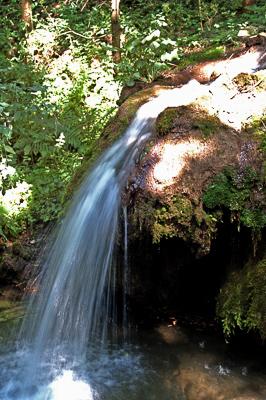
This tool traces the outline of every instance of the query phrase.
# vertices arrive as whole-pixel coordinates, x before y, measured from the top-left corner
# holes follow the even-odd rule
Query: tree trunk
[[[242,5],[244,7],[250,6],[255,4],[256,2],[256,0],[243,0]]]
[[[120,41],[121,31],[119,17],[119,8],[120,0],[112,0],[112,8],[111,23],[112,37],[113,55],[113,59],[115,63],[119,63],[121,59],[121,45]]]
[[[24,23],[25,23],[26,29],[28,32],[32,31],[33,27],[32,14],[32,9],[31,0],[21,0],[21,18]]]
[[[200,23],[201,31],[204,31],[203,20],[202,9],[202,5],[201,0],[198,0],[198,12],[200,20]]]

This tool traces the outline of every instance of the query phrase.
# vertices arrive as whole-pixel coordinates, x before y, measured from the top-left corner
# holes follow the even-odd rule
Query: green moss
[[[254,117],[251,121],[246,127],[247,131],[251,134],[252,134],[259,140],[261,149],[264,154],[265,157],[266,155],[266,115],[265,112],[262,116],[258,117]]]
[[[219,319],[221,320],[224,332],[228,336],[234,334],[236,328],[247,331],[254,330],[258,332],[264,340],[266,336],[266,258],[265,256],[258,264],[250,263],[242,270],[233,272],[229,277],[223,288],[222,288],[218,297],[216,313]]]
[[[203,196],[203,200],[204,206],[211,210],[221,209],[223,210],[228,209],[231,213],[231,219],[237,221],[247,227],[251,228],[257,232],[266,226],[266,217],[263,190],[261,184],[261,180],[257,173],[251,168],[246,168],[245,170],[238,173],[231,168],[227,168],[221,173],[216,176],[213,181],[206,190]]]
[[[161,113],[157,119],[156,124],[156,132],[157,132],[159,136],[163,136],[169,133],[171,129],[172,129],[174,125],[174,121],[178,118],[178,109],[176,108],[168,108]]]
[[[193,208],[191,203],[189,199],[179,196],[174,196],[168,204],[166,204],[155,210],[155,221],[153,225],[152,234],[154,243],[158,243],[162,238],[169,238],[177,236],[185,238],[189,232],[191,228],[191,221],[193,213]]]
[[[215,229],[215,219],[206,214],[200,205],[196,205],[185,196],[179,195],[166,198],[164,202],[153,199],[143,199],[139,200],[134,211],[133,219],[131,220],[133,225],[140,227],[141,232],[143,228],[150,233],[152,237],[153,243],[159,243],[162,239],[177,238],[181,239],[195,245],[195,249],[200,256],[208,253],[210,249],[211,241]]]
[[[186,54],[186,56],[184,60],[183,59],[179,65],[179,69],[183,69],[189,66],[196,64],[200,62],[215,60],[220,58],[225,54],[225,50],[224,46],[217,46],[215,47],[211,47],[206,49],[202,51],[196,52],[190,54]]]
[[[244,209],[241,214],[240,219],[244,226],[246,226],[252,229],[253,230],[259,230],[263,229],[266,225],[266,214],[265,210],[261,209]]]
[[[221,123],[216,117],[208,115],[204,115],[203,117],[200,117],[193,119],[193,128],[199,129],[202,133],[203,137],[207,139],[214,134],[221,125]]]
[[[198,129],[202,136],[202,137],[207,139],[217,131],[222,125],[221,121],[216,117],[208,114],[204,109],[197,104],[186,106],[181,106],[177,108],[171,107],[166,109],[161,113],[157,119],[156,124],[156,131],[159,136],[164,136],[171,132],[171,131],[180,120],[185,127],[187,131]]]

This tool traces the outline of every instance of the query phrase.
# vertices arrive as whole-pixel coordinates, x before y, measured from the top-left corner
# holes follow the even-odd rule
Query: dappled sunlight
[[[9,177],[12,177],[16,172],[15,168],[9,165],[8,164],[6,158],[2,158],[2,159],[0,162],[0,184],[2,185],[4,180]]]
[[[69,50],[67,50],[58,57],[52,60],[49,64],[45,78],[44,84],[48,87],[48,92],[49,100],[51,104],[58,104],[63,101],[73,90],[75,86],[79,84],[79,80],[84,81],[84,76],[86,67],[80,58],[75,58],[73,53]]]
[[[46,59],[50,58],[53,53],[53,49],[56,44],[56,34],[50,30],[42,28],[38,28],[31,32],[28,37],[26,41],[28,54],[31,55],[32,59],[36,62],[40,61],[39,58],[42,52],[42,59]]]
[[[210,92],[214,95],[205,102],[205,106],[209,113],[217,116],[222,123],[237,130],[241,130],[246,123],[251,122],[255,115],[259,117],[265,112],[266,106],[266,91],[256,91],[256,83],[251,87],[242,91],[236,85],[223,80],[219,81],[220,78],[210,86]],[[261,78],[259,74],[257,86],[264,81],[265,82],[265,76]]]
[[[31,195],[31,185],[24,181],[20,182],[18,182],[15,187],[6,190],[4,194],[1,191],[0,196],[0,202],[3,207],[8,211],[8,213],[15,216],[19,214],[23,209],[27,208],[28,204],[28,201]]]
[[[178,177],[180,176],[184,169],[192,159],[197,158],[197,159],[205,156],[209,153],[213,151],[213,146],[211,141],[205,142],[195,139],[186,139],[188,140],[183,140],[177,143],[165,143],[162,145],[155,146],[152,153],[156,153],[159,159],[150,173],[150,178],[153,182],[154,189],[161,190],[173,184]]]
[[[1,189],[0,192],[0,204],[4,209],[6,214],[10,216],[17,216],[23,209],[27,208],[29,199],[31,195],[31,185],[24,181],[20,181],[15,184],[13,184],[11,188],[5,190]],[[11,179],[16,175],[16,169],[8,164],[6,159],[2,158],[0,165],[0,183],[2,188],[6,180]]]

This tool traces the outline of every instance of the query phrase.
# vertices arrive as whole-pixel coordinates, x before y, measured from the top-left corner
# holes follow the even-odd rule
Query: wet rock
[[[198,371],[194,371],[191,369],[181,369],[178,379],[183,392],[185,395],[187,400],[227,400],[223,392],[219,386],[217,378],[210,376],[206,373]]]
[[[188,342],[188,338],[185,333],[184,333],[180,327],[171,325],[160,325],[160,326],[156,328],[156,332],[158,333],[165,343],[170,344],[184,344]]]
[[[2,250],[3,250],[0,260],[0,299],[17,301],[23,296],[31,278],[38,273],[39,260],[38,255],[44,251],[45,245],[48,242],[47,237],[50,227],[41,225],[37,227],[34,234],[30,232],[26,233],[18,239],[13,242],[7,242]]]
[[[213,372],[205,372],[199,369],[193,368],[180,368],[179,374],[177,377],[178,384],[179,384],[183,393],[186,397],[186,400],[263,400],[262,388],[257,388],[257,392],[255,392],[249,388],[247,383],[236,377],[231,376],[225,377],[221,377],[215,376]]]

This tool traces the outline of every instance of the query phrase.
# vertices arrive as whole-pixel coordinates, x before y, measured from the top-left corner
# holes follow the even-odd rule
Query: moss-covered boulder
[[[244,131],[240,133],[220,122],[216,116],[208,114],[207,110],[198,104],[176,108],[166,109],[159,117],[156,124],[157,135],[147,147],[139,164],[130,181],[128,197],[134,200],[131,210],[132,225],[143,227],[152,237],[153,243],[158,243],[161,239],[177,237],[194,244],[197,248],[199,255],[208,253],[219,223],[223,221],[223,215],[226,210],[231,211],[232,222],[249,227],[255,231],[262,229],[266,225],[265,214],[265,203],[264,180],[262,176],[263,154],[260,141],[252,134]],[[134,230],[139,233],[139,228]]]
[[[218,236],[221,244],[221,232],[225,232],[240,243],[238,249],[232,250],[232,255],[227,257],[221,273],[221,261],[219,260],[221,283],[230,275],[229,281],[222,290],[217,308],[217,313],[226,333],[233,332],[236,325],[246,330],[255,329],[264,339],[265,333],[266,315],[263,311],[258,315],[259,304],[264,307],[261,301],[263,292],[261,274],[262,263],[254,264],[253,258],[259,261],[257,248],[262,249],[266,224],[265,157],[266,152],[265,105],[262,101],[265,92],[258,75],[250,74],[248,78],[242,74],[229,81],[217,83],[210,87],[210,94],[187,106],[167,109],[160,114],[156,122],[156,132],[145,148],[129,180],[124,200],[128,205],[128,214],[130,226],[130,240],[135,243],[150,243],[159,249],[166,247],[164,242],[169,241],[171,250],[175,239],[177,248],[182,254],[182,242],[195,255],[195,259],[204,259],[208,265],[216,259],[212,253]],[[243,299],[240,306],[239,293],[239,286],[232,283],[231,273],[239,281],[243,274],[245,283],[251,278],[252,288],[248,297],[246,283],[241,284]],[[168,283],[174,275],[171,268],[183,268],[187,262],[176,254],[177,261],[171,266],[167,264]],[[235,300],[235,306],[241,308],[236,315],[229,314]],[[233,252],[246,247],[245,257]],[[146,257],[146,267],[151,269],[154,262]],[[242,265],[250,258],[249,274]],[[251,314],[257,308],[252,321]],[[251,305],[247,315],[247,304]],[[245,295],[248,299],[248,303],[244,302]],[[142,246],[133,244],[137,249]],[[165,287],[163,296],[167,296]],[[241,111],[241,101],[244,106]],[[217,286],[216,297],[219,290]]]

